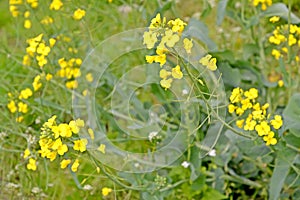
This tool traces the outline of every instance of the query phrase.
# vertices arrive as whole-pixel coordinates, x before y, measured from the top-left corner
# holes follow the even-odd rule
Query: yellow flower
[[[263,139],[266,143],[267,146],[271,145],[269,144],[273,145],[277,144],[277,140],[278,139],[274,138],[274,132],[272,131],[270,131],[267,135],[263,137]]]
[[[19,123],[23,121],[24,119],[24,117],[22,116],[20,116],[16,118],[16,122],[20,122]]]
[[[7,105],[8,108],[11,113],[15,113],[17,111],[17,107],[14,101],[12,99]]]
[[[278,82],[278,86],[281,87],[285,86],[284,85],[284,81],[283,80],[279,80]]]
[[[72,132],[71,128],[68,124],[63,123],[61,124],[57,125],[59,126],[52,126],[51,128],[54,134],[54,138],[58,138],[59,136],[63,137],[67,137],[68,138],[72,136]]]
[[[245,97],[249,98],[247,99],[253,100],[257,98],[258,96],[258,90],[254,88],[250,88],[249,90],[244,92]]]
[[[152,56],[146,55],[145,59],[146,57],[146,62],[151,64],[152,63],[155,61],[155,57],[157,56]]]
[[[283,124],[282,117],[279,115],[275,115],[273,120],[270,121],[271,125],[275,128],[273,129],[279,129]]]
[[[29,112],[28,111],[28,105],[22,102],[19,102],[18,105],[18,112],[25,113]]]
[[[174,47],[177,42],[178,42],[180,38],[177,34],[173,34],[172,30],[166,30],[165,32],[165,36],[162,37],[161,41],[162,43],[167,45],[169,47]]]
[[[31,28],[31,21],[28,19],[27,18],[24,22],[24,28],[29,29]]]
[[[85,139],[75,140],[74,143],[73,149],[78,151],[82,152],[86,151],[86,147],[88,143],[88,140],[84,138]]]
[[[71,160],[69,159],[63,159],[60,163],[60,165],[61,169],[65,169],[71,162]]]
[[[88,82],[93,82],[93,75],[90,73],[88,73],[88,75],[87,73],[85,77]]]
[[[41,24],[48,25],[53,23],[54,22],[53,18],[52,18],[48,16],[44,17],[40,22]]]
[[[277,22],[281,19],[279,18],[281,17],[275,16],[272,17],[268,20],[273,23]]]
[[[27,149],[25,149],[23,156],[24,160],[25,159],[30,155],[30,151],[27,147]]]
[[[294,35],[290,34],[289,33],[288,45],[291,46],[297,43],[297,40]]]
[[[182,32],[184,29],[185,25],[187,25],[186,23],[181,20],[181,19],[178,18],[174,20],[170,20],[168,23],[168,25],[172,27],[172,31],[175,32],[182,33]]]
[[[94,140],[95,136],[94,137],[94,132],[90,127],[88,130],[88,133],[91,139]]]
[[[156,17],[152,19],[149,27],[151,29],[156,28],[161,26],[162,22],[161,16],[160,13],[157,13]],[[164,17],[163,22],[164,23],[166,19]]]
[[[152,49],[157,41],[157,38],[156,33],[153,33],[149,31],[150,32],[144,32],[143,37],[143,44],[145,44],[146,45],[148,49]]]
[[[236,108],[237,107],[232,104],[229,104],[228,107],[228,111],[229,113],[233,113],[235,110]]]
[[[161,69],[160,72],[160,78],[165,79],[172,74],[172,73],[164,69]]]
[[[215,71],[217,69],[216,60],[217,62],[216,58],[211,58],[213,57],[209,54],[204,57],[202,57],[199,61],[199,63],[203,65],[204,66],[205,66],[212,71]]]
[[[33,8],[37,8],[38,4],[38,0],[27,0],[27,3],[30,4],[31,7]]]
[[[56,159],[57,153],[56,151],[51,151],[53,152],[48,152],[46,156],[49,160],[50,159],[51,162]]]
[[[241,101],[242,99],[243,90],[242,89],[238,87],[239,88],[234,88],[231,94],[230,98],[230,102],[233,103],[237,103]]]
[[[268,134],[271,130],[271,129],[267,122],[265,121],[264,121],[259,124],[255,126],[255,130],[256,130],[259,136],[263,136]]]
[[[19,97],[19,99],[27,99],[32,96],[33,93],[32,92],[30,88],[25,88],[27,89],[21,90]]]
[[[74,12],[73,17],[75,20],[79,20],[83,18],[84,17],[86,13],[85,10],[79,9],[78,9]]]
[[[75,172],[78,170],[79,165],[79,161],[77,158],[72,165],[71,168],[72,171]]]
[[[30,12],[29,11],[25,11],[27,12],[24,12],[24,18],[28,18],[30,16]]]
[[[51,50],[50,47],[45,45],[45,43],[40,43],[37,48],[36,52],[39,54],[46,56],[50,53]]]
[[[155,62],[160,63],[160,66],[164,65],[166,62],[166,55],[164,54],[160,55],[157,55],[155,58]]]
[[[60,155],[64,155],[68,150],[68,149],[67,145],[62,143],[61,138],[57,138],[59,139],[56,139],[52,146],[52,149],[58,151],[56,152]]]
[[[26,66],[30,66],[31,62],[30,56],[28,55],[24,55],[23,58],[22,64]]]
[[[181,79],[183,77],[183,73],[182,73],[179,65],[175,66],[177,67],[172,68],[172,77],[176,79]]]
[[[103,188],[102,189],[102,195],[104,196],[106,196],[113,191],[111,190],[113,189],[105,187]]]
[[[272,57],[273,55],[277,61],[279,59],[281,55],[280,51],[276,50],[278,49],[273,49],[271,55],[272,53]]]
[[[240,128],[242,128],[245,120],[243,119],[239,120],[236,121],[236,126]]]
[[[50,81],[53,77],[53,75],[49,73],[47,73],[45,78],[46,78],[47,81]]]
[[[53,0],[52,3],[51,3],[49,8],[51,9],[49,10],[57,10],[61,9],[62,5],[63,7],[63,2],[62,4],[61,0]]]
[[[32,158],[31,159],[30,157],[29,162],[27,165],[27,169],[30,170],[36,171],[37,167],[36,164],[36,160]]]
[[[42,83],[40,81],[41,76],[39,75],[37,75],[34,79],[33,83],[32,84],[32,85],[34,89],[34,91],[35,91],[39,90],[42,86]]]
[[[78,83],[77,80],[74,80],[66,82],[66,87],[70,89],[74,89],[78,87]]]
[[[103,144],[102,144],[96,149],[99,151],[104,154],[105,154],[105,150],[106,146]]]
[[[190,41],[188,38],[184,38],[183,42],[184,46],[184,48],[189,55],[191,52],[191,50],[193,46],[192,38]]]
[[[171,84],[173,80],[174,79],[171,78],[167,79],[163,79],[160,81],[160,85],[164,88],[165,88],[165,90],[169,89],[171,86]]]

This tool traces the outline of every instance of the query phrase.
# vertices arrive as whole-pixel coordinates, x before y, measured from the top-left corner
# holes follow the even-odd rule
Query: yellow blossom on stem
[[[88,133],[91,139],[94,140],[95,136],[94,137],[94,132],[90,127],[88,130]]]
[[[277,84],[278,84],[279,87],[283,87],[284,85],[284,81],[283,80],[279,80]]]
[[[157,38],[156,33],[150,32],[151,31],[147,32],[144,32],[143,37],[143,44],[145,44],[146,45],[148,49],[152,49],[157,41]]]
[[[179,65],[175,66],[177,67],[172,68],[172,77],[176,79],[181,79],[183,76],[183,74],[181,70]]]
[[[30,157],[29,162],[27,165],[27,169],[30,170],[36,171],[37,167],[36,164],[36,160],[32,158],[31,159]]]
[[[272,145],[273,145],[277,144],[277,140],[278,139],[274,138],[274,132],[272,131],[270,131],[267,135],[263,137],[263,139],[266,143],[267,146]]]
[[[25,113],[29,112],[28,111],[28,105],[22,102],[19,102],[18,105],[18,112]]]
[[[172,74],[172,73],[164,69],[161,69],[160,72],[160,78],[165,79]]]
[[[63,5],[64,4],[60,1],[62,0],[53,0],[52,3],[51,3],[49,8],[51,9],[49,10],[60,10]]]
[[[77,158],[72,165],[71,168],[71,169],[73,172],[77,172],[79,165],[79,161]]]
[[[113,191],[111,190],[113,189],[105,187],[103,188],[102,189],[102,195],[104,196],[106,196]]]
[[[54,137],[55,139],[59,137],[59,136],[63,137],[67,137],[68,138],[72,136],[72,132],[71,128],[68,124],[64,123],[62,123],[57,126],[52,126],[51,128],[54,134]]]
[[[278,22],[280,19],[280,17],[276,16],[271,17],[269,20],[272,24],[273,23]]]
[[[19,99],[27,99],[32,96],[33,93],[31,89],[29,88],[25,88],[27,89],[21,90],[19,97]]]
[[[85,15],[86,14],[85,10],[79,9],[78,9],[74,12],[73,17],[73,19],[77,20],[81,20]]]
[[[26,148],[23,154],[23,158],[25,159],[30,155],[30,151],[27,147],[27,150]]]
[[[171,86],[171,84],[173,80],[174,79],[171,78],[167,79],[163,79],[160,81],[160,85],[166,90],[170,88]]]
[[[270,121],[270,122],[274,129],[280,129],[280,128],[283,124],[282,117],[279,115],[275,115],[273,120]]]
[[[184,38],[183,42],[184,46],[184,48],[189,55],[191,52],[191,50],[193,46],[192,38],[190,41],[188,38]]]
[[[102,144],[96,149],[99,151],[104,154],[105,154],[105,151],[106,145]]]
[[[63,159],[60,163],[60,165],[61,169],[65,169],[71,162],[71,160],[69,159]]]
[[[15,103],[15,101],[11,100],[7,105],[8,108],[11,113],[15,113],[17,111],[17,107]]]
[[[162,37],[161,41],[163,44],[167,44],[165,45],[169,47],[174,47],[177,42],[178,42],[180,38],[175,32],[175,34],[171,31],[173,30],[166,30],[165,32],[165,36]]]
[[[88,141],[85,137],[84,139],[76,140],[75,139],[73,149],[78,151],[82,152],[86,151],[86,147],[88,143]]]

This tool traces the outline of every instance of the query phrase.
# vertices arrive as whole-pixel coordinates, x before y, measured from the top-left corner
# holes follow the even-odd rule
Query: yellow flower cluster
[[[56,41],[56,39],[52,38],[50,38],[48,42],[49,44],[48,46],[45,41],[43,39],[43,34],[39,34],[39,35],[33,38],[31,38],[26,41],[28,45],[27,49],[26,47],[26,52],[27,54],[23,56],[23,65],[28,66],[30,66],[32,60],[36,61],[39,67],[41,68],[45,66],[48,62],[47,57],[48,56],[50,52],[52,47],[55,45]]]
[[[186,24],[185,22],[178,18],[177,19],[166,22],[166,18],[162,19],[160,13],[158,13],[155,18],[152,19],[149,27],[149,31],[146,31],[143,36],[143,42],[148,49],[156,48],[156,55],[147,55],[145,60],[149,63],[159,63],[161,67],[165,66],[167,55],[169,52],[169,48],[174,48],[175,44],[179,42],[181,34]],[[163,88],[168,89],[170,88],[174,78],[175,79],[180,79],[184,76],[181,70],[180,65],[176,65],[175,67],[171,68],[164,67],[160,72],[160,77],[163,79],[159,82]],[[190,51],[192,47],[192,42],[185,40],[185,46],[187,49],[187,51]]]
[[[58,61],[59,67],[60,65],[60,69],[57,73],[57,77],[58,76],[62,78],[66,78],[67,79],[66,86],[67,88],[72,89],[76,88],[78,87],[78,83],[75,79],[81,76],[80,65],[81,67],[82,61],[80,58],[72,58],[68,60],[67,60],[64,58],[60,58]]]
[[[300,26],[294,25],[292,24],[289,26],[286,24],[281,26],[277,26],[273,32],[273,34],[268,38],[269,42],[277,46],[278,47],[272,50],[272,55],[278,60],[283,54],[287,54],[288,50],[288,46],[291,48],[296,47],[294,48],[299,48],[300,46]],[[299,62],[299,57],[295,55],[295,60]]]
[[[8,101],[7,107],[11,113],[16,113],[17,115],[16,121],[18,122],[22,122],[24,119],[23,113],[24,114],[28,113],[29,107],[29,106],[28,102],[29,98],[33,96],[34,92],[38,91],[42,86],[42,81],[41,83],[42,78],[48,81],[52,78],[52,75],[50,74],[44,75],[46,74],[41,74],[36,76],[35,76],[33,81],[32,84],[32,89],[28,87],[24,89],[23,89],[18,93],[13,95],[13,94],[9,92],[8,95]]]
[[[260,3],[261,4],[261,8],[262,10],[266,10],[268,6],[271,6],[272,4],[272,0],[253,0],[252,2],[253,6],[257,7]]]
[[[258,90],[254,88],[250,88],[248,91],[244,91],[240,88],[234,88],[231,94],[230,99],[230,104],[228,105],[228,109],[229,113],[234,113],[239,116],[244,115],[242,114],[247,113],[247,117],[245,119],[241,119],[236,121],[236,125],[240,128],[242,128],[247,131],[251,131],[255,130],[258,135],[261,136],[266,143],[266,145],[274,145],[277,143],[277,139],[274,136],[276,135],[272,129],[276,130],[280,129],[283,124],[282,117],[279,115],[275,115],[274,118],[270,120],[270,115],[266,112],[270,104],[267,103],[261,106],[260,103],[256,102],[258,95]]]
[[[23,12],[20,11],[23,9],[19,6],[24,4],[24,8],[26,8],[30,6],[32,8],[37,8],[38,6],[38,0],[27,0],[23,2],[23,0],[9,0],[9,8],[10,12],[13,17],[17,17],[21,15],[22,15]],[[25,19],[24,22],[24,28],[29,29],[31,28],[32,24],[30,18],[29,20],[30,14],[31,13],[27,10],[25,10],[23,15]],[[25,5],[26,4],[28,5]]]
[[[67,143],[70,139],[72,137],[73,144],[73,150],[81,152],[85,152],[88,141],[86,138],[79,139],[72,135],[76,135],[79,133],[80,129],[84,127],[84,121],[80,119],[70,121],[69,123],[64,123],[56,124],[56,117],[54,114],[48,121],[44,123],[41,129],[41,134],[39,140],[39,144],[40,148],[38,152],[42,158],[46,158],[53,162],[56,159],[58,155],[62,158],[60,164],[62,169],[66,168],[73,160],[66,158],[66,154],[69,150]],[[72,172],[76,172],[79,165],[79,160],[75,159],[71,167]]]

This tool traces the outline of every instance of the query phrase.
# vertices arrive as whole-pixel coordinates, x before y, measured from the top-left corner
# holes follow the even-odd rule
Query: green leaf
[[[217,7],[217,24],[218,26],[221,25],[224,19],[226,11],[226,7],[227,7],[228,0],[220,0]]]
[[[202,200],[218,200],[225,199],[228,198],[224,195],[220,193],[216,190],[212,188],[208,188],[204,193],[203,198],[202,196]]]
[[[259,49],[258,45],[254,44],[245,44],[243,48],[243,56],[244,60],[247,60],[251,57],[256,54],[259,54]]]
[[[300,137],[300,105],[300,93],[295,93],[290,99],[287,106],[283,112],[283,116],[284,120],[285,130],[290,130],[292,134],[293,134],[298,137]]]
[[[200,41],[206,45],[209,50],[209,51],[213,51],[217,50],[217,45],[210,39],[208,35],[209,31],[206,25],[197,19],[191,18],[189,22],[185,32],[183,33],[185,34],[200,40]]]
[[[240,85],[241,81],[241,75],[239,70],[237,69],[232,68],[227,62],[222,62],[218,63],[218,68],[219,70],[222,74],[222,79],[223,77],[224,84],[226,84],[230,86],[237,87]]]
[[[262,13],[262,15],[267,17],[278,16],[288,21],[289,10],[288,10],[287,6],[283,3],[276,3],[269,7],[268,8],[267,10]],[[291,15],[291,23],[296,24],[300,23],[300,19],[295,15],[292,12]]]
[[[278,151],[278,156],[275,162],[275,167],[270,181],[269,194],[269,200],[275,200],[279,199],[280,193],[283,186],[285,180],[289,172],[291,166],[294,162],[297,157],[297,153],[294,151],[290,149],[286,148],[282,148],[282,151]]]

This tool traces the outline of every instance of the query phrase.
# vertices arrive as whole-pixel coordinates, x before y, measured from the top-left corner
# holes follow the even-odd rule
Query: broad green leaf
[[[208,188],[204,193],[203,198],[202,196],[202,200],[217,200],[226,199],[227,197],[216,190],[212,188]]]
[[[282,151],[278,151],[278,156],[275,162],[275,167],[272,176],[270,180],[269,195],[269,200],[275,200],[279,199],[280,193],[282,188],[284,184],[284,182],[289,172],[291,166],[294,162],[297,157],[297,153],[294,151],[290,149],[286,148],[282,148]]]
[[[221,25],[224,19],[226,11],[226,7],[227,7],[228,0],[220,0],[217,7],[217,25]]]
[[[289,11],[287,7],[284,3],[276,3],[269,7],[268,8],[267,10],[262,13],[264,15],[262,16],[270,17],[274,16],[278,16],[286,20],[288,20]],[[298,18],[295,14],[291,13],[291,23],[296,24],[300,23],[300,18]]]
[[[197,19],[191,18],[185,30],[187,30],[183,33],[185,34],[195,38],[199,40],[206,45],[209,51],[215,51],[217,50],[217,46],[209,37],[209,31],[206,25]]]
[[[284,111],[283,114],[285,129],[288,130],[288,129],[291,130],[291,133],[298,137],[300,137],[300,105],[300,93],[295,93],[290,99],[287,106]]]
[[[218,68],[219,70],[222,74],[222,78],[224,83],[230,86],[237,87],[240,85],[241,81],[241,75],[238,69],[235,69],[230,66],[227,62],[222,62],[218,63]]]

